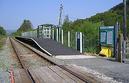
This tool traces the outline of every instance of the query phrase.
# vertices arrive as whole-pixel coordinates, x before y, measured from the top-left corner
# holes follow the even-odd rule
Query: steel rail
[[[13,48],[15,52],[20,63],[22,67],[25,71],[25,72],[32,83],[35,83],[35,80],[34,79],[27,68],[26,68],[24,64],[20,58],[20,57],[19,53],[17,49],[18,49],[15,44],[14,41],[16,41],[11,38],[9,38],[11,42]]]

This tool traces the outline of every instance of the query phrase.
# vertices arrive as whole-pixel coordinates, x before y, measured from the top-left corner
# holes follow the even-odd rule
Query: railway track
[[[35,70],[32,69],[39,68],[40,72],[44,70],[40,70],[40,68],[44,66],[44,67],[48,67],[44,69],[48,69],[50,72],[51,68],[53,69],[52,65],[53,66],[57,66],[54,69],[57,67],[56,71],[58,71],[61,73],[60,71],[64,71],[62,72],[69,75],[68,76],[69,78],[67,79],[73,79],[77,81],[78,82],[72,82],[75,83],[99,83],[101,82],[97,79],[87,74],[84,75],[83,72],[81,74],[80,71],[76,70],[78,71],[71,71],[74,69],[72,69],[68,66],[62,66],[65,65],[62,61],[58,61],[58,60],[49,56],[48,56],[40,51],[39,51],[28,45],[19,41],[19,40],[14,39],[10,38],[11,43],[14,50],[21,65],[24,70],[25,75],[26,73],[27,80],[23,83],[43,83],[41,82],[43,81],[37,82],[37,79],[39,79],[38,77],[34,78],[33,75],[35,74],[31,72]],[[49,83],[51,82],[42,82],[44,83]],[[61,83],[66,83],[64,82],[58,82]],[[56,73],[58,72],[54,72]],[[69,83],[71,83],[70,81]],[[57,70],[58,69],[60,70]],[[72,77],[69,77],[70,76]]]
[[[25,82],[31,83],[35,83],[35,82],[32,76],[28,70],[25,65],[22,61],[20,56],[18,48],[16,46],[16,42],[12,39],[10,38],[11,43],[14,50],[21,65],[24,70],[24,71],[26,75],[26,76],[30,79]],[[13,79],[15,78],[11,79],[12,80],[15,80]],[[14,81],[12,82],[16,83]]]
[[[31,50],[22,45],[18,42],[15,40],[11,38],[10,39],[11,43],[16,54],[19,61],[21,65],[24,70],[24,72],[25,72],[27,76],[25,77],[28,77],[29,80],[26,81],[26,83],[35,83],[35,82],[32,75],[31,74],[29,70],[29,69],[36,68],[37,68],[37,66],[38,64],[38,68],[40,66],[48,66],[53,65],[55,64],[51,62],[47,60],[46,60],[37,54],[35,53]],[[32,60],[34,61],[31,61]]]

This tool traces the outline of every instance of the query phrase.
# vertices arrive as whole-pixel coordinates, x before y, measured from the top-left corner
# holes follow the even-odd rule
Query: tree
[[[29,31],[33,29],[32,26],[31,22],[29,21],[31,20],[24,20],[21,26],[20,27],[17,31],[18,32],[24,32]]]
[[[112,26],[116,24],[116,22],[119,22],[121,26],[121,30],[123,27],[123,6],[124,8],[123,3],[121,3],[117,5],[110,9],[110,10],[103,13],[99,13],[89,18],[88,18],[84,20],[88,20],[95,23],[98,22],[102,22],[103,20],[104,25],[107,26]],[[127,0],[127,30],[126,28],[127,32],[127,36],[129,37],[129,0]]]
[[[24,20],[22,24],[19,29],[15,32],[12,34],[15,36],[20,36],[22,32],[25,32],[33,30],[32,25],[30,21],[31,20]]]
[[[66,16],[65,17],[64,22],[62,26],[62,27],[64,30],[69,31],[72,29],[70,28],[72,23],[69,19],[68,15]]]
[[[4,30],[4,29],[1,25],[0,28],[0,35],[1,35],[5,36],[6,34],[6,30]]]

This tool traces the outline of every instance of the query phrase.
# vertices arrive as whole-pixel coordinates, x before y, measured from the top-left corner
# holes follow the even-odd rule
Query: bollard
[[[81,54],[83,52],[82,49],[83,51],[82,46],[83,43],[82,38],[82,32],[76,32],[76,47],[78,51],[80,51]]]
[[[62,44],[64,44],[63,37],[63,30],[61,30],[61,40]]]
[[[82,53],[82,42],[83,44],[82,39],[82,32],[80,32],[80,53]]]
[[[52,29],[52,38],[54,41],[54,29]]]
[[[56,30],[56,39],[57,43],[59,38],[58,37],[58,27]]]
[[[70,31],[68,31],[68,47],[70,47]]]

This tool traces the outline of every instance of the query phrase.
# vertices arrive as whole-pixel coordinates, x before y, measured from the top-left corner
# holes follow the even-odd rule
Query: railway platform
[[[56,42],[56,41],[51,39],[37,38],[30,38],[16,37],[18,39],[23,42],[30,44],[33,46],[35,43],[35,46],[38,46],[41,50],[50,55],[53,56],[68,55],[83,55],[78,51],[76,50],[65,46],[60,43]]]

